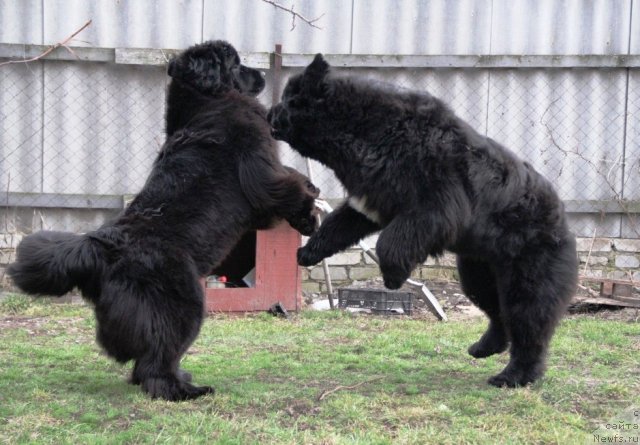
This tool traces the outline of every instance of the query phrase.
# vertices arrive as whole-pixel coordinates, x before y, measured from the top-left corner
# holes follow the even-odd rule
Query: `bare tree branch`
[[[291,30],[295,29],[296,23],[295,24],[296,18],[298,18],[306,23],[310,26],[317,29],[323,29],[318,26],[315,23],[323,17],[324,13],[317,17],[313,19],[308,19],[298,13],[294,11],[295,5],[292,4],[291,8],[287,8],[273,0],[260,0],[266,3],[273,5],[277,9],[290,13],[292,17],[292,25]]]
[[[56,49],[60,47],[64,48],[77,58],[78,57],[71,48],[67,45],[72,39],[86,28],[92,23],[92,20],[88,20],[84,25],[62,41],[55,44],[51,46],[41,54],[37,56],[30,59],[18,60],[13,60],[1,63],[0,62],[0,66],[12,64],[33,62],[46,56]]]
[[[570,156],[581,160],[591,167],[595,173],[601,177],[612,194],[612,199],[618,203],[629,223],[629,227],[636,235],[640,236],[640,226],[637,214],[629,205],[628,200],[621,195],[632,175],[623,176],[619,185],[611,179],[614,170],[627,168],[631,169],[640,164],[640,157],[625,158],[621,153],[616,158],[600,157],[590,157],[583,154],[578,147],[572,150],[562,147],[559,143],[554,135],[553,129],[544,118],[547,113],[558,100],[557,98],[546,108],[539,121],[547,130],[547,135],[552,144],[565,158]],[[557,178],[561,177],[563,170],[563,166],[561,166]]]

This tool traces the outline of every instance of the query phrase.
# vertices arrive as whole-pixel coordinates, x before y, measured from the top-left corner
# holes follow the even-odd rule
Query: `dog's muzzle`
[[[272,130],[272,136],[277,139],[283,139],[289,131],[290,125],[289,113],[281,103],[279,103],[271,108],[267,114],[267,118],[271,126]]]

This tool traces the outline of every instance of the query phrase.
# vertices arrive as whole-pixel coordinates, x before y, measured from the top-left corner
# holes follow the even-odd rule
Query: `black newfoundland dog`
[[[441,255],[445,249],[456,253],[461,284],[465,294],[489,316],[490,324],[483,337],[469,348],[469,354],[479,358],[502,352],[510,345],[510,362],[503,371],[489,379],[491,385],[515,387],[533,382],[543,374],[546,352],[555,327],[565,311],[576,286],[577,270],[575,239],[568,229],[563,206],[551,184],[530,166],[498,143],[477,133],[440,101],[426,93],[403,91],[362,79],[334,76],[320,54],[302,73],[290,79],[283,93],[282,102],[273,107],[269,117],[276,137],[287,142],[302,155],[315,159],[332,169],[348,191],[349,199],[327,218],[320,228],[298,252],[298,264],[309,266],[350,246],[373,232],[381,230],[376,248],[385,285],[392,289],[400,287],[417,265],[423,263],[429,255]]]
[[[220,264],[247,231],[267,227],[278,218],[284,218],[305,235],[315,230],[314,200],[318,192],[302,175],[281,166],[264,108],[255,97],[265,86],[260,72],[242,65],[234,48],[226,42],[216,41],[193,46],[170,62],[168,72],[172,79],[168,91],[166,122],[167,139],[142,190],[127,209],[113,221],[94,231],[83,235],[44,231],[26,237],[17,249],[17,260],[8,270],[17,287],[30,294],[63,295],[77,285],[85,298],[94,304],[97,323],[97,340],[110,356],[120,362],[135,361],[131,380],[152,396],[170,400],[191,399],[214,391],[210,386],[197,387],[190,384],[191,376],[178,368],[181,358],[198,334],[203,318],[203,290],[198,280]]]

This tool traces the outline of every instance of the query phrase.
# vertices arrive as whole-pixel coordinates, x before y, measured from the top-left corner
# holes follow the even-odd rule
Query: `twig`
[[[6,193],[5,224],[5,233],[9,232],[8,228],[9,208],[10,187],[11,181],[11,171],[8,172],[7,187]]]
[[[317,29],[323,29],[314,24],[319,20],[325,15],[324,13],[317,17],[313,19],[308,19],[296,12],[294,10],[295,5],[292,5],[291,8],[287,8],[284,6],[278,3],[273,0],[261,0],[264,2],[273,5],[277,9],[290,13],[292,16],[292,26],[290,31],[294,30],[296,25],[295,22],[296,18],[299,18],[310,26]]]
[[[349,386],[346,386],[340,385],[332,389],[323,391],[318,398],[318,401],[320,401],[330,394],[334,393],[340,390],[350,389],[354,389],[367,383],[370,383],[381,379],[383,377],[378,377],[376,378],[361,382],[357,384]]]
[[[587,292],[590,295],[595,297],[599,297],[601,295],[597,293],[597,292],[590,288],[581,284],[578,284],[577,287],[582,290]]]
[[[74,56],[78,58],[74,51],[66,45],[73,39],[73,38],[86,28],[92,23],[92,20],[88,20],[84,25],[69,36],[64,40],[49,47],[49,48],[39,55],[30,59],[17,60],[13,60],[1,63],[0,62],[0,66],[19,63],[27,63],[35,61],[40,59],[46,56],[56,49],[60,47],[64,47],[68,51]]]
[[[566,157],[571,155],[587,163],[603,180],[610,190],[613,199],[621,206],[623,213],[629,221],[630,229],[634,231],[636,235],[640,236],[640,230],[638,227],[637,221],[622,194],[628,181],[632,178],[633,175],[627,175],[622,177],[622,181],[620,185],[613,183],[611,177],[617,167],[622,170],[627,166],[632,170],[635,164],[640,162],[640,158],[633,157],[625,158],[623,154],[619,155],[614,159],[584,156],[577,146],[575,150],[569,150],[561,147],[554,136],[553,130],[549,124],[545,119],[546,114],[559,99],[556,99],[550,103],[543,113],[539,122],[546,128],[548,136],[553,146]],[[562,175],[564,167],[561,165],[557,178]],[[620,192],[616,189],[620,186]],[[606,172],[602,170],[608,168]],[[611,163],[610,167],[606,166]]]
[[[597,231],[597,227],[594,231],[589,250],[588,254],[583,271],[583,275],[587,276],[586,275],[587,267],[588,267],[592,251],[596,236]]]

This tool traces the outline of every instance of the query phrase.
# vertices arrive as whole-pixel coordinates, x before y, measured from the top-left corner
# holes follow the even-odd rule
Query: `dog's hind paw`
[[[523,387],[534,382],[538,376],[534,373],[521,370],[516,370],[507,368],[498,374],[489,378],[487,383],[493,386],[501,388],[503,387],[514,388]]]
[[[194,399],[207,394],[211,394],[215,393],[214,388],[209,386],[194,386],[173,376],[166,378],[148,378],[141,383],[143,391],[149,394],[153,399],[160,398],[169,401],[180,401]]]
[[[507,340],[503,338],[492,336],[488,336],[485,334],[479,341],[469,346],[468,353],[475,358],[485,358],[494,354],[498,354],[504,352],[508,346]]]

